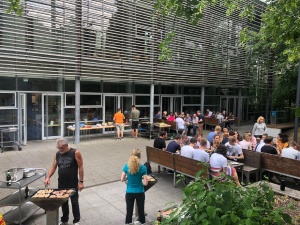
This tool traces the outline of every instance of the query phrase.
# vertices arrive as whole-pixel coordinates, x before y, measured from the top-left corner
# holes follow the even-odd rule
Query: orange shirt
[[[122,124],[123,124],[123,121],[125,118],[124,114],[120,112],[117,112],[114,116],[115,123]]]

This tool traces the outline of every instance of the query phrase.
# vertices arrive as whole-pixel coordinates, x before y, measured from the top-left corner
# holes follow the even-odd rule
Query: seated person
[[[281,156],[284,157],[292,159],[298,159],[298,155],[299,153],[297,149],[298,146],[296,142],[295,141],[291,141],[289,145],[291,146],[283,149],[282,150]]]
[[[239,144],[236,143],[236,137],[234,136],[229,136],[228,141],[225,145],[226,149],[227,149],[227,158],[233,160],[244,159],[244,157],[242,149]]]
[[[167,133],[165,131],[161,131],[159,137],[156,137],[154,141],[153,147],[159,149],[163,150],[164,152],[166,149],[166,144],[165,140],[167,136]]]
[[[253,135],[249,136],[251,135],[248,135],[248,133],[244,133],[243,138],[243,140],[239,142],[239,144],[243,150],[244,149],[252,150],[252,143],[250,141],[250,137]]]
[[[160,119],[161,117],[161,111],[158,111],[156,115],[155,116],[156,119]]]
[[[265,143],[263,147],[261,148],[261,152],[272,154],[273,154],[277,155],[278,153],[276,148],[274,147],[273,138],[272,136],[269,136],[265,138],[264,143]]]
[[[198,134],[196,138],[197,140],[197,144],[195,148],[195,149],[199,149],[200,147],[200,142],[203,138],[202,135]],[[207,141],[206,149],[210,149],[210,143]]]
[[[168,121],[172,122],[175,121],[175,116],[171,111],[170,114],[167,118],[167,122]]]
[[[184,135],[182,137],[182,146],[189,145],[190,141],[190,140],[192,137]]]
[[[219,112],[217,112],[216,115],[216,119],[218,119],[219,124],[222,124],[224,120],[224,116]]]
[[[209,155],[206,151],[207,141],[205,139],[201,139],[200,142],[200,147],[199,149],[195,149],[193,159],[198,160],[196,161],[204,162],[208,163],[209,161]]]
[[[219,177],[222,173],[227,175],[231,176],[237,185],[238,186],[240,186],[240,183],[235,168],[227,165],[227,160],[225,156],[226,156],[227,152],[225,145],[221,144],[217,146],[216,152],[211,155],[210,161],[210,165],[211,175],[214,177]]]
[[[176,151],[179,151],[179,154],[181,149],[180,143],[181,145],[181,137],[182,136],[178,135],[174,137],[176,138],[175,139],[169,143],[166,150],[167,152],[176,153]]]
[[[261,152],[261,148],[265,145],[264,139],[265,141],[265,138],[269,135],[265,133],[261,136],[263,137],[258,141],[257,139],[257,144],[254,149],[254,151]]]
[[[288,138],[287,134],[283,133],[279,133],[277,137],[276,143],[277,149],[279,154],[281,154],[281,152],[283,148],[287,148],[288,146]]]
[[[214,141],[210,143],[210,147],[211,146],[209,150],[207,151],[211,153],[215,152],[215,149],[216,151],[218,145],[221,144],[221,139],[219,134],[215,134],[213,140]]]
[[[207,141],[211,143],[212,141],[213,143],[213,139],[215,134],[219,134],[222,130],[223,129],[219,126],[216,126],[214,130],[215,131],[210,132],[207,137]]]
[[[194,156],[195,147],[197,142],[196,138],[191,138],[190,141],[189,145],[186,145],[181,148],[181,156],[183,156],[189,158],[193,158]]]

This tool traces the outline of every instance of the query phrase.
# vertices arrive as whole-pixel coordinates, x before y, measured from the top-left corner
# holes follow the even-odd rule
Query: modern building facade
[[[66,136],[66,127],[75,123],[75,105],[76,79],[80,81],[80,120],[102,122],[112,121],[113,115],[120,106],[128,119],[133,103],[141,110],[141,116],[147,118],[158,111],[179,112],[183,111],[187,113],[209,109],[214,111],[225,110],[239,116],[241,120],[248,120],[251,115],[249,108],[249,87],[253,82],[253,76],[246,68],[246,54],[239,44],[239,32],[246,26],[259,27],[259,19],[250,24],[236,13],[226,18],[224,6],[217,6],[206,10],[203,18],[197,26],[190,25],[182,19],[171,17],[163,19],[151,17],[153,9],[149,1],[113,0],[26,0],[24,4],[24,12],[22,17],[6,14],[5,2],[1,2],[0,32],[0,127],[15,125],[20,126],[22,142]],[[159,44],[170,30],[175,30],[176,34],[171,46],[173,56],[170,61],[159,62]],[[153,109],[151,107],[150,88],[154,88]],[[254,2],[259,12],[264,6],[258,2]]]

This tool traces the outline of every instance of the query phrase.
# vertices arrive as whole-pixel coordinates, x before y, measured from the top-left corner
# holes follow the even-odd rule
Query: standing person
[[[127,174],[127,179],[128,181],[126,189],[126,218],[125,223],[128,224],[132,223],[132,218],[134,206],[134,202],[136,201],[138,210],[139,220],[142,224],[145,223],[145,216],[144,209],[145,195],[144,186],[148,186],[147,170],[145,166],[140,164],[141,151],[138,149],[134,149],[129,159],[127,164],[123,167],[123,171],[121,175],[121,182],[124,182]]]
[[[50,178],[54,173],[58,166],[58,188],[74,188],[76,192],[71,198],[73,217],[74,217],[73,224],[78,225],[80,224],[80,214],[78,198],[79,198],[78,191],[81,191],[84,187],[83,181],[84,177],[83,164],[83,160],[80,151],[70,147],[67,140],[63,138],[57,140],[57,147],[58,151],[57,151],[52,165],[44,182],[46,186],[50,184]],[[62,206],[62,210],[63,216],[61,217],[61,221],[60,225],[67,225],[69,218],[69,206],[67,200]],[[79,181],[78,178],[78,173],[79,175]]]
[[[132,138],[137,138],[138,136],[138,129],[139,121],[140,111],[138,109],[137,110],[135,104],[134,106],[133,104],[131,113],[132,125]]]
[[[197,132],[199,120],[197,116],[197,114],[193,114],[192,125],[193,123],[193,136],[195,136]]]
[[[197,111],[198,123],[198,130],[200,135],[203,135],[203,126],[205,119],[204,115],[202,114],[201,114],[200,110]]]
[[[261,117],[258,117],[257,121],[254,125],[252,132],[252,135],[256,138],[260,138],[261,140],[263,133],[265,133],[266,127],[266,126],[265,122],[264,117],[260,116]]]
[[[121,112],[121,108],[118,108],[117,114],[116,112],[113,119],[115,122],[115,126],[117,130],[117,134],[118,140],[120,140],[124,138],[123,136],[124,130],[124,121],[125,117],[123,113]]]
[[[164,152],[166,149],[166,144],[165,140],[167,135],[166,131],[161,131],[159,137],[156,137],[154,141],[153,147],[159,149],[163,150]]]

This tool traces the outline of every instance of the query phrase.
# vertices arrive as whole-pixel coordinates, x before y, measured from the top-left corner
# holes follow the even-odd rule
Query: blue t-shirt
[[[135,174],[133,174],[129,173],[128,164],[126,164],[123,168],[123,173],[124,171],[127,175],[128,182],[127,184],[126,193],[144,193],[144,187],[142,181],[142,176],[146,175],[147,173],[146,167],[144,165],[140,165],[140,167],[139,171]]]
[[[213,142],[214,135],[217,134],[213,131],[209,133],[207,139],[208,142],[211,143]]]
[[[176,142],[175,141],[171,141],[168,145],[166,151],[169,152],[176,153],[177,150],[181,150],[181,146]]]

